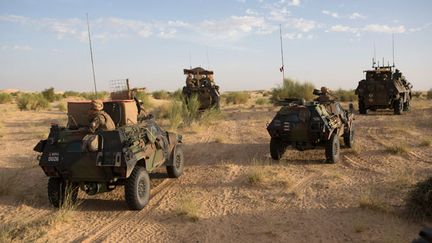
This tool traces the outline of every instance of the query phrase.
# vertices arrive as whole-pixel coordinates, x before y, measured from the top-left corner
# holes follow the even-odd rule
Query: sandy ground
[[[82,201],[75,211],[60,212],[50,207],[46,194],[47,179],[37,164],[37,154],[31,150],[38,140],[46,137],[51,121],[65,122],[65,113],[58,111],[18,111],[13,104],[0,105],[0,220],[0,241],[81,242],[250,242],[410,242],[427,222],[413,222],[404,218],[403,211],[406,197],[412,185],[432,174],[432,147],[422,145],[422,141],[432,140],[432,103],[425,100],[414,100],[412,111],[401,116],[395,116],[385,111],[373,112],[367,116],[356,115],[356,145],[354,149],[342,148],[341,162],[334,164],[324,164],[324,150],[297,151],[288,150],[280,162],[272,162],[269,153],[269,137],[265,128],[277,109],[270,106],[227,106],[223,108],[223,118],[210,125],[185,128],[181,130],[184,136],[184,150],[187,166],[181,179],[166,179],[161,172],[153,180],[152,199],[147,207],[140,212],[128,211],[123,200],[123,188],[118,188],[112,192],[90,197],[81,192],[79,196]],[[406,152],[395,154],[389,151],[396,146],[404,147]]]

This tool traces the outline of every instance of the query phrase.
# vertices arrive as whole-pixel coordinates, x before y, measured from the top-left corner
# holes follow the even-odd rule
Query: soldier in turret
[[[195,83],[193,78],[191,74],[189,73],[186,79],[186,86],[190,88],[195,86]]]
[[[100,130],[105,131],[110,131],[115,129],[115,126],[113,121],[109,114],[108,114],[104,111],[103,110],[103,103],[99,100],[92,100],[92,107],[89,113],[89,128],[92,133],[96,133],[95,132]]]

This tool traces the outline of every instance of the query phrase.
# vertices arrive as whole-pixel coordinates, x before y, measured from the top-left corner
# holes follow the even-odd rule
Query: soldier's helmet
[[[98,100],[92,100],[91,102],[92,106],[92,110],[99,111],[103,110],[103,105],[102,101]]]
[[[321,91],[323,95],[329,94],[330,92],[330,90],[326,87],[321,87]]]

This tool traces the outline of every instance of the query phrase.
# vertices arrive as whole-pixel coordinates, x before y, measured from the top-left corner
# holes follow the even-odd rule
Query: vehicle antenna
[[[284,60],[283,49],[282,30],[281,23],[280,26],[280,37],[281,53],[281,57],[282,65],[280,69],[281,73],[282,71],[283,81],[285,80]]]
[[[192,69],[192,63],[191,65],[192,60],[191,56],[191,52],[189,49],[189,59],[190,69]]]
[[[393,67],[395,67],[395,55],[394,40],[394,33],[392,33],[392,48],[393,62]]]
[[[382,65],[384,68],[385,63],[384,56],[383,59]]]
[[[89,41],[90,51],[91,59],[92,69],[94,85],[94,90],[96,98],[97,99],[98,97],[97,92],[96,79],[95,74],[94,61],[92,47],[91,36],[90,31],[90,27],[89,22],[88,13],[86,14],[87,18],[88,35]]]
[[[376,50],[375,41],[373,42],[373,46],[374,50],[373,48],[374,51],[373,64],[372,68],[374,68],[376,63]]]
[[[206,48],[206,52],[207,64],[207,68],[210,69],[210,63],[209,59],[208,48]]]

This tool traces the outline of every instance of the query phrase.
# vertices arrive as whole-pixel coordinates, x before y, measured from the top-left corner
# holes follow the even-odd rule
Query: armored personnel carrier
[[[339,161],[340,148],[339,137],[343,137],[344,142],[346,146],[351,148],[354,143],[354,129],[353,122],[354,118],[352,104],[350,106],[350,110],[344,110],[340,104],[329,95],[319,90],[314,90],[314,94],[320,96],[312,102],[306,102],[302,99],[286,99],[279,102],[282,106],[273,119],[266,127],[271,137],[270,144],[270,151],[271,157],[275,160],[279,160],[289,145],[300,151],[322,147],[325,148],[326,163],[334,163]]]
[[[183,87],[182,92],[183,96],[187,103],[192,97],[196,96],[200,104],[199,110],[203,110],[213,108],[219,109],[220,105],[220,98],[219,87],[214,83],[213,76],[213,71],[207,70],[200,67],[197,67],[192,69],[184,69],[184,74],[187,75],[186,82],[186,86]]]
[[[360,81],[355,91],[355,93],[358,97],[359,114],[367,114],[368,110],[376,111],[378,109],[393,109],[395,114],[400,115],[404,111],[409,111],[410,107],[412,85],[410,84],[398,69],[393,70],[394,66],[381,66],[373,67],[373,69],[364,71],[366,74],[366,78]]]
[[[138,120],[140,104],[132,99],[130,90],[123,92],[116,92],[111,95],[117,99],[103,102],[104,111],[109,114],[115,125],[115,130],[102,130],[92,133],[89,128],[88,113],[91,106],[91,101],[68,102],[68,122],[67,126],[52,125],[47,139],[41,141],[35,146],[34,150],[40,153],[39,164],[48,177],[48,199],[54,207],[61,207],[66,200],[76,201],[79,189],[90,195],[110,191],[119,186],[125,186],[125,199],[128,206],[131,210],[140,210],[148,203],[150,196],[150,181],[149,174],[161,166],[165,166],[169,177],[176,178],[181,176],[184,168],[184,160],[182,148],[182,136],[174,133],[168,132],[160,128],[152,118]]]

